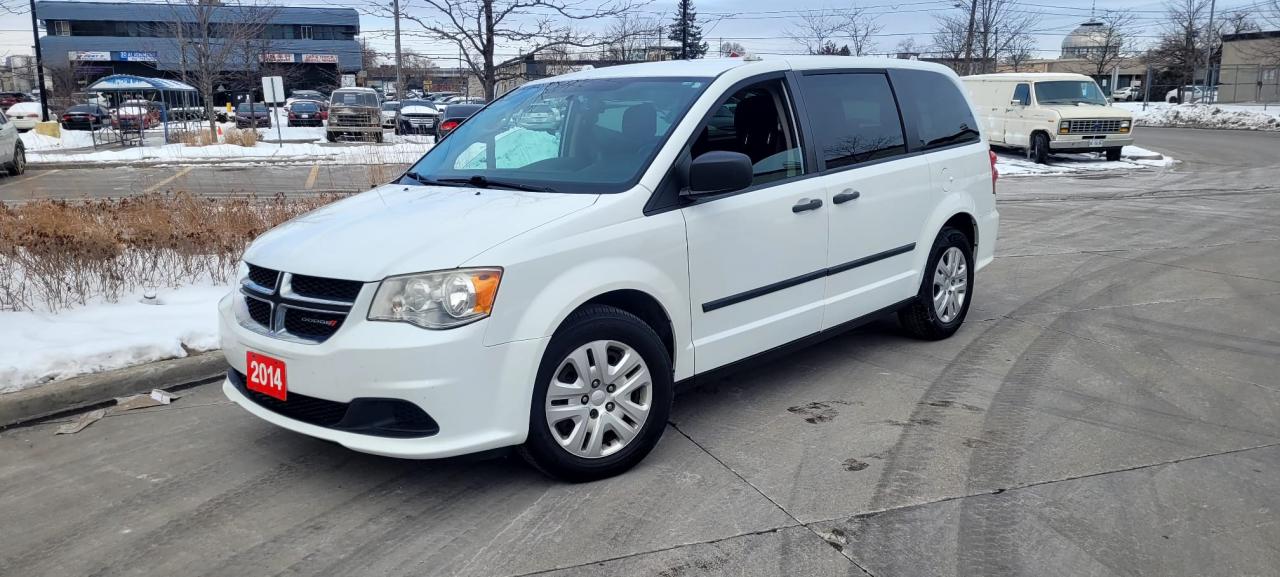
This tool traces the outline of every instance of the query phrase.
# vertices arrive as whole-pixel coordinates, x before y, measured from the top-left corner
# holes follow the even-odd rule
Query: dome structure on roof
[[[1122,43],[1120,38],[1113,30],[1101,21],[1091,20],[1082,24],[1066,36],[1063,41],[1060,58],[1084,58],[1096,53],[1100,53],[1108,49],[1117,51]]]

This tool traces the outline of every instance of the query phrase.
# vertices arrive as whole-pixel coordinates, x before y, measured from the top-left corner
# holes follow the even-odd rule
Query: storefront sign
[[[72,51],[68,52],[68,59],[75,61],[112,61],[111,54],[109,51]]]
[[[116,53],[116,60],[136,62],[157,62],[157,52],[145,51],[121,51]]]
[[[337,56],[332,54],[303,54],[302,59],[302,63],[331,64],[337,64],[338,60]]]
[[[260,62],[281,63],[295,63],[295,55],[292,53],[265,53],[260,56]]]

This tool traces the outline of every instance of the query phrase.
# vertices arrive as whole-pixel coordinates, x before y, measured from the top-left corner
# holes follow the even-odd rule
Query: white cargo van
[[[1120,160],[1122,146],[1134,144],[1132,118],[1128,111],[1111,106],[1094,80],[1086,75],[1058,73],[1004,73],[962,77],[992,145],[1026,149],[1029,159],[1045,164],[1051,151],[1085,152],[1092,151],[1105,153],[1107,160]]]

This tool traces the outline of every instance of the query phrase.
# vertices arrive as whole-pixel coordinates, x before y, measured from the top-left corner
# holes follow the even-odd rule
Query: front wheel
[[[20,141],[15,147],[12,161],[6,164],[5,167],[9,175],[14,176],[18,176],[24,174],[26,167],[25,149]]]
[[[574,482],[597,480],[620,474],[641,461],[655,447],[665,428],[673,393],[671,361],[665,346],[652,327],[634,315],[610,306],[590,305],[572,314],[552,337],[538,370],[531,406],[528,439],[519,452],[533,466],[553,478]]]
[[[1048,136],[1043,133],[1036,133],[1032,135],[1030,146],[1028,150],[1029,159],[1038,164],[1048,164],[1048,159],[1050,146]]]
[[[974,277],[972,245],[968,237],[957,229],[946,227],[940,232],[933,245],[918,294],[910,305],[899,312],[899,320],[906,331],[915,337],[928,340],[938,340],[949,337],[957,331],[965,318],[970,304]]]
[[[1117,161],[1121,160],[1122,154],[1122,147],[1112,147],[1105,150],[1105,154],[1106,160],[1111,161]]]

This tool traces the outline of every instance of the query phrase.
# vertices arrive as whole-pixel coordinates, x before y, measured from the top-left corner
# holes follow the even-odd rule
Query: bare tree
[[[627,62],[646,60],[655,42],[661,35],[661,26],[656,19],[636,16],[624,13],[618,16],[606,33],[606,37],[611,39],[605,52],[608,58]]]
[[[1156,44],[1148,53],[1148,60],[1161,65],[1176,79],[1179,87],[1178,102],[1185,102],[1185,97],[1182,93],[1184,86],[1193,84],[1195,72],[1203,63],[1203,55],[1206,42],[1211,42],[1207,28],[1208,15],[1210,8],[1210,0],[1170,0],[1166,5],[1167,11],[1162,33]]]
[[[1012,69],[1013,72],[1021,72],[1026,67],[1027,63],[1035,57],[1035,41],[1029,36],[1025,36],[1008,46],[1001,61],[1005,65]]]
[[[999,60],[1010,48],[1023,42],[1030,36],[1039,22],[1039,16],[1023,8],[1014,0],[969,0],[976,3],[975,22],[971,44],[973,48],[972,52],[977,62],[976,67],[974,62],[968,63],[974,72],[989,72]]]
[[[1098,46],[1090,47],[1079,54],[1079,58],[1087,62],[1092,75],[1103,76],[1119,65],[1130,56],[1134,35],[1135,17],[1126,11],[1108,11],[1096,20],[1103,24],[1094,35],[1093,40]]]
[[[937,26],[931,37],[930,52],[941,58],[958,73],[963,73],[967,72],[961,62],[966,52],[967,34],[967,21],[958,15],[944,14],[936,17]]]
[[[1260,31],[1261,29],[1258,22],[1250,12],[1243,10],[1235,10],[1219,16],[1218,34],[1236,34],[1250,32]],[[1280,11],[1280,0],[1276,4]],[[1280,17],[1276,20],[1280,21]]]
[[[728,42],[721,42],[719,50],[721,57],[730,57],[732,54],[741,57],[748,55],[748,52],[745,46],[737,42],[730,41]]]
[[[459,49],[465,64],[479,80],[487,99],[494,98],[498,82],[520,78],[524,73],[523,67],[517,66],[505,71],[495,57],[500,47],[520,48],[525,58],[536,58],[539,53],[555,48],[599,48],[608,46],[610,40],[601,36],[575,32],[567,23],[598,20],[616,17],[639,6],[638,0],[623,0],[586,9],[578,0],[422,0],[422,9],[402,7],[402,18],[418,26],[417,35],[451,44]],[[382,17],[395,16],[389,6],[374,4],[364,10],[369,14]]]
[[[870,14],[864,8],[852,7],[844,12],[843,33],[849,40],[849,45],[854,56],[862,56],[870,54],[876,49],[877,44],[872,38],[884,28],[878,23],[876,17]]]
[[[266,28],[276,8],[249,0],[215,3],[208,0],[168,0],[171,17],[169,21],[158,24],[167,30],[165,37],[174,43],[176,51],[180,53],[181,76],[195,86],[202,98],[211,138],[216,138],[216,116],[213,105],[215,94],[224,83],[234,82],[239,73],[235,69],[249,58],[246,54],[265,34]]]
[[[907,37],[897,43],[894,49],[895,53],[899,55],[919,55],[925,51],[925,47],[920,44],[914,37]]]
[[[834,39],[843,35],[845,30],[845,22],[833,12],[821,10],[802,13],[799,17],[798,21],[785,31],[786,35],[802,46],[810,54],[822,54],[823,49],[829,44],[834,44]]]

